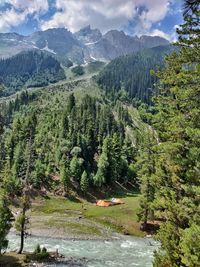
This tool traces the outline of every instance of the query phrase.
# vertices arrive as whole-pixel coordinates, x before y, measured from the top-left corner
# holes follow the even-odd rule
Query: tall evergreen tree
[[[103,142],[102,151],[102,152],[99,159],[98,164],[98,169],[96,174],[94,177],[94,184],[100,187],[111,179],[110,176],[110,168],[111,164],[110,157],[109,152],[110,154],[110,145],[111,141],[110,137],[106,137]]]
[[[121,175],[121,166],[122,162],[121,155],[121,147],[119,138],[117,134],[115,132],[112,139],[111,149],[110,153],[112,154],[110,155],[111,161],[111,166],[112,172],[111,170],[112,177],[110,178],[114,181],[120,180],[119,179]]]
[[[12,225],[11,222],[11,212],[8,207],[8,203],[6,198],[4,196],[0,202],[0,257],[1,255],[2,250],[7,248],[8,244],[8,239],[7,241],[6,237]]]
[[[68,112],[70,113],[75,105],[76,103],[76,101],[73,93],[71,94],[70,95],[68,99],[68,105],[67,103],[68,108]]]
[[[187,16],[190,12],[194,12],[193,13],[199,9],[200,4],[199,0],[184,0],[184,16]]]
[[[85,170],[82,174],[80,184],[81,190],[85,193],[86,193],[89,187],[89,182],[88,175]]]
[[[156,252],[154,266],[158,267],[167,266],[173,267],[188,266],[199,266],[194,264],[198,256],[197,247],[198,249],[198,240],[194,239],[194,250],[189,250],[190,255],[188,258],[188,249],[185,248],[185,240],[190,239],[192,230],[200,223],[199,202],[198,194],[200,183],[200,141],[199,137],[200,121],[200,92],[199,88],[200,74],[200,28],[200,12],[197,11],[185,17],[185,22],[178,31],[179,35],[178,45],[180,46],[180,52],[174,53],[167,58],[166,68],[157,74],[160,80],[160,91],[158,96],[155,101],[157,112],[154,125],[158,131],[159,144],[155,155],[156,159],[155,174],[155,192],[153,205],[155,216],[163,221],[159,231],[157,237],[161,242],[161,249]]]
[[[137,164],[138,171],[138,175],[140,178],[140,190],[141,188],[142,197],[140,203],[140,208],[138,213],[138,217],[141,222],[142,220],[142,228],[144,231],[147,227],[147,223],[149,219],[151,222],[154,218],[154,212],[153,203],[155,199],[155,195],[154,197],[155,191],[155,170],[156,160],[155,158],[156,154],[155,147],[156,141],[153,133],[154,132],[149,130],[138,157]]]

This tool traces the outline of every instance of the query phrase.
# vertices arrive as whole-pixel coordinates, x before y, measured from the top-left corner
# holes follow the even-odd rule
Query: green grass
[[[68,200],[68,199],[56,197],[49,197],[51,198],[41,199],[41,198],[36,201],[33,205],[32,211],[36,214],[40,213],[49,214],[56,213],[63,214],[70,211],[71,212],[79,211],[80,209],[80,202],[78,205],[76,202]]]
[[[139,196],[131,195],[133,196],[127,196],[122,199],[126,202],[122,205],[112,206],[105,208],[94,206],[90,207],[86,212],[86,216],[89,218],[93,219],[102,223],[118,231],[123,233],[125,232],[130,234],[131,235],[139,236],[143,236],[143,234],[139,229],[139,227],[137,221],[137,213],[139,206]]]
[[[25,262],[25,255],[22,254],[22,255],[12,252],[8,253],[5,253],[7,254],[0,256],[0,267],[23,267],[28,266]]]
[[[74,222],[65,221],[57,220],[56,218],[53,220],[49,220],[48,225],[49,226],[60,228],[66,229],[64,230],[72,234],[77,235],[85,233],[87,233],[87,235],[97,236],[101,236],[101,232],[100,231],[97,227],[77,222],[76,223]]]
[[[55,227],[63,227],[70,228],[76,232],[92,234],[100,234],[98,229],[94,225],[93,229],[89,226],[81,224],[75,222],[65,221],[64,218],[68,219],[70,217],[74,218],[80,216],[91,221],[97,222],[118,232],[125,233],[132,235],[139,236],[143,236],[143,233],[139,229],[139,225],[137,222],[137,213],[139,205],[140,196],[137,194],[130,193],[125,195],[121,198],[126,202],[122,205],[111,206],[106,208],[97,206],[92,203],[86,201],[81,199],[80,202],[76,200],[71,200],[59,197],[52,197],[45,199],[37,199],[37,201],[33,203],[32,214],[37,216],[58,214],[55,216],[55,220],[51,218],[48,222],[46,222],[48,226]],[[109,197],[119,197],[119,194],[115,194]]]

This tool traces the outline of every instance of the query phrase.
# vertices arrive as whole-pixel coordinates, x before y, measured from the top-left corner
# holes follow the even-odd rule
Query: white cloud
[[[49,21],[42,21],[40,25],[43,30],[48,28],[59,27],[65,27],[69,29],[74,32],[80,29],[80,28],[89,24],[94,28],[98,28],[104,32],[114,28],[115,29],[121,29],[129,23],[133,19],[137,19],[136,23],[135,28],[136,33],[142,29],[146,29],[147,30],[151,28],[152,24],[161,20],[165,17],[169,10],[169,1],[165,0],[159,1],[161,0],[56,0],[56,6],[58,10]],[[137,12],[139,7],[144,10],[139,14]]]
[[[7,0],[6,3],[8,3],[12,5],[15,9],[20,10],[26,11],[29,14],[33,14],[35,12],[39,13],[43,13],[47,11],[48,11],[49,4],[48,6],[48,0]]]
[[[158,29],[154,29],[152,32],[148,33],[148,35],[153,36],[159,36],[166,39],[170,41],[171,40],[171,36],[168,34]]]
[[[171,33],[166,33],[158,29],[154,29],[153,31],[147,33],[147,35],[152,36],[159,36],[168,40],[171,42],[173,42],[177,41],[177,36],[175,28],[174,29]]]
[[[134,20],[134,24],[130,30],[134,34],[145,34],[151,31],[153,23],[159,22],[167,15],[170,10],[169,0],[92,0],[55,0],[55,5],[52,0],[49,1],[51,4],[48,3],[48,0],[0,0],[0,6],[6,3],[11,5],[11,8],[7,9],[6,11],[0,12],[0,31],[8,31],[13,26],[17,26],[23,23],[26,19],[28,15],[31,15],[38,20],[39,26],[42,30],[57,27],[65,27],[74,32],[89,24],[94,28],[98,28],[103,32],[113,29],[124,29],[129,23],[129,22]],[[41,15],[46,13],[53,4],[57,9],[56,13],[46,21],[40,21]],[[157,33],[161,34],[163,33],[159,32]]]
[[[24,22],[25,19],[27,15],[27,13],[25,12],[20,13],[16,12],[13,8],[8,10],[7,10],[3,12],[0,12],[0,32],[5,32],[9,30],[12,26],[17,26]]]
[[[7,8],[6,10],[2,11],[0,11],[0,32],[4,32],[9,30],[11,27],[15,26],[15,27],[23,23],[26,19],[28,15],[34,15],[35,19],[38,19],[40,14],[43,14],[48,11],[48,0],[0,0],[1,1],[0,6],[5,6],[3,5],[7,4],[11,5],[11,8]]]

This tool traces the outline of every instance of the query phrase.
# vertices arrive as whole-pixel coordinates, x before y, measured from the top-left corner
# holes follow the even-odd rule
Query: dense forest
[[[184,16],[184,24],[177,30],[179,38],[175,48],[163,47],[146,50],[137,54],[118,58],[110,63],[100,72],[99,76],[91,79],[76,80],[31,92],[23,91],[14,97],[0,102],[0,185],[4,192],[0,206],[0,251],[7,247],[7,235],[11,227],[11,215],[8,203],[12,203],[13,199],[20,199],[21,212],[18,223],[23,241],[26,219],[26,213],[31,204],[31,192],[44,189],[57,195],[68,197],[72,189],[85,198],[90,191],[98,192],[112,188],[118,183],[127,186],[130,182],[136,192],[140,190],[141,195],[138,216],[142,231],[153,225],[159,227],[155,236],[162,246],[155,252],[153,267],[198,267],[200,260],[200,200],[199,196],[200,180],[200,48],[200,13],[197,7],[188,6]],[[53,59],[37,52],[29,52],[33,62],[28,60],[23,54],[2,62],[0,71],[5,85],[8,78],[6,74],[7,68],[15,77],[18,70],[19,77],[26,77],[25,72],[29,71],[30,75],[24,84],[30,82],[33,77],[45,72],[47,67],[51,74],[56,70],[56,78],[62,79],[64,74],[58,63]],[[131,103],[133,97],[153,106],[149,124],[144,123],[137,110]],[[84,67],[79,66],[74,68],[75,75],[83,75]],[[156,83],[156,94],[152,93],[153,84]],[[16,60],[12,70],[11,60]],[[19,253],[24,249],[22,241]],[[153,68],[155,77],[150,75]],[[52,82],[51,77],[47,82]],[[21,59],[24,65],[20,65]],[[38,62],[39,58],[44,60]]]
[[[118,91],[122,89],[126,90],[128,93],[130,98],[135,98],[144,102],[150,104],[151,100],[151,97],[155,94],[154,85],[158,79],[156,77],[151,75],[151,71],[164,66],[164,60],[165,56],[174,50],[175,48],[171,46],[161,46],[159,47],[151,48],[138,53],[120,57],[110,62],[100,73],[97,79],[98,84],[107,91],[108,95],[115,96]]]
[[[103,94],[98,92],[98,96],[90,95],[93,90],[90,86],[95,86],[93,81],[89,87],[86,81],[87,93],[81,92],[76,97],[69,90],[73,85],[73,83],[65,86],[60,86],[48,91],[44,90],[32,93],[24,91],[13,100],[2,104],[5,129],[1,143],[1,167],[3,170],[2,180],[6,187],[9,194],[20,194],[26,172],[27,164],[27,155],[31,154],[31,160],[29,183],[38,188],[47,187],[53,183],[53,177],[57,175],[61,178],[61,184],[58,184],[58,188],[63,187],[64,191],[73,186],[73,182],[78,183],[81,187],[82,179],[87,180],[87,188],[82,190],[86,192],[89,188],[96,187],[101,187],[118,181],[125,182],[130,181],[134,182],[136,176],[134,165],[136,154],[136,147],[142,143],[143,136],[134,125],[129,110],[130,107],[126,106],[119,100],[115,103],[109,103]],[[128,127],[135,131],[134,140],[128,132]]]
[[[23,52],[11,58],[0,60],[0,76],[1,82],[4,86],[4,90],[1,90],[1,96],[9,95],[19,90],[24,86],[29,87],[36,87],[45,86],[50,83],[54,83],[65,78],[65,74],[58,61],[50,55],[40,51],[35,50],[31,51]]]

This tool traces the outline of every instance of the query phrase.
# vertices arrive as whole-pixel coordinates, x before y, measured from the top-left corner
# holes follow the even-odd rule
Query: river
[[[152,267],[153,251],[158,247],[158,243],[156,243],[153,239],[149,238],[142,238],[125,236],[121,236],[115,239],[117,240],[107,241],[77,240],[68,240],[51,238],[35,237],[30,237],[26,238],[25,243],[25,251],[33,251],[37,244],[44,246],[50,251],[55,251],[56,249],[66,257],[72,257],[76,259],[86,258],[85,264],[81,265],[73,265],[73,266],[94,267],[129,267],[133,266],[144,267]],[[9,243],[9,250],[16,250],[19,246],[20,238],[13,233],[8,235]],[[56,264],[52,265],[45,265],[55,267],[72,266],[67,264],[61,265]]]

